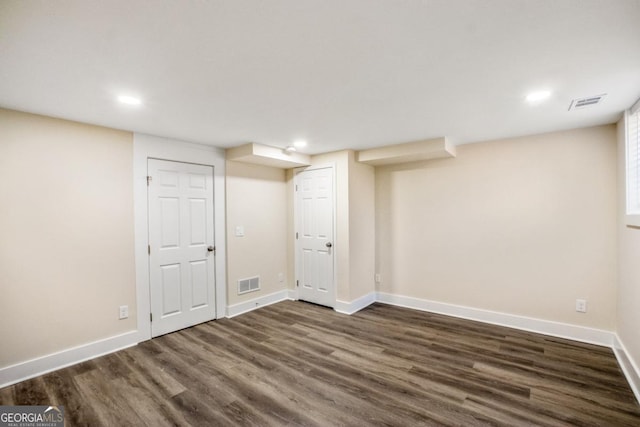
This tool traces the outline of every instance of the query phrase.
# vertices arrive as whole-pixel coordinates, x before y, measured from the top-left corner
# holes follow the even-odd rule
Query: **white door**
[[[334,171],[333,166],[315,169],[309,169],[298,173],[296,177],[297,221],[297,249],[296,253],[298,294],[299,299],[331,307],[335,306],[334,261],[334,204],[333,189]]]
[[[148,159],[149,261],[150,277],[151,327],[153,337],[215,319],[215,268],[213,167],[160,160]]]

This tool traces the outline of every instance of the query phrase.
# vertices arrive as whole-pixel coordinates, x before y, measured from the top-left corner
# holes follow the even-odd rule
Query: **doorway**
[[[147,195],[148,205],[148,242],[151,325],[151,336],[155,337],[216,318],[215,285],[214,191],[213,186],[214,170],[212,166],[153,159],[148,159]]]
[[[334,308],[336,299],[335,292],[335,212],[334,189],[335,175],[334,166],[325,166],[305,169],[296,173],[295,181],[296,219],[296,270],[298,299]]]

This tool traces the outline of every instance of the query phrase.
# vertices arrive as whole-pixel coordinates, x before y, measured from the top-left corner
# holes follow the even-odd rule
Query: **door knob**
[[[215,247],[213,246],[208,246],[207,250],[209,251],[207,252],[211,252],[215,251]]]
[[[327,248],[331,248],[332,247],[332,243],[330,242],[328,242],[325,244]]]

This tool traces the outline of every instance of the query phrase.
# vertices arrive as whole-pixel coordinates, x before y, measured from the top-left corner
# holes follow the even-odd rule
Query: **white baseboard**
[[[38,376],[69,366],[127,348],[138,344],[138,331],[131,331],[126,333],[68,349],[6,367],[0,369],[0,388],[4,387]]]
[[[467,319],[594,344],[606,346],[612,348],[621,367],[636,397],[640,403],[640,370],[628,353],[623,343],[615,333],[603,330],[502,313],[381,292],[371,292],[351,302],[336,301],[335,311],[351,315],[373,303],[377,302]],[[78,363],[130,347],[138,344],[138,331],[131,331],[123,334],[68,349],[6,367],[0,369],[0,388],[4,387]],[[297,299],[296,289],[286,289],[227,307],[227,317],[233,317],[280,301]]]
[[[351,315],[376,302],[377,298],[376,292],[372,292],[350,302],[338,301],[337,300],[334,310],[340,313]]]
[[[350,303],[337,302],[336,311],[352,314],[374,302],[377,302],[446,315],[538,333],[612,348],[620,366],[636,398],[640,403],[640,370],[631,357],[619,337],[614,332],[557,322],[462,306],[381,292],[366,295]]]
[[[631,357],[617,334],[616,333],[614,341],[613,350],[624,374],[627,379],[634,394],[638,402],[640,403],[640,370]]]
[[[241,303],[235,304],[227,307],[227,317],[231,318],[250,311],[269,305],[286,300],[294,300],[291,296],[294,291],[287,289],[285,289],[280,291],[270,294],[254,298]]]
[[[9,366],[0,368],[0,388],[4,387],[60,369],[130,347],[138,344],[140,337],[138,331],[131,331],[126,333],[78,346]],[[287,289],[242,303],[227,307],[228,317],[232,317],[266,305],[285,300],[296,300],[296,291]]]
[[[377,297],[377,302],[457,317],[543,334],[593,344],[612,347],[614,343],[615,334],[610,331],[527,317],[456,305],[410,297],[378,292]]]

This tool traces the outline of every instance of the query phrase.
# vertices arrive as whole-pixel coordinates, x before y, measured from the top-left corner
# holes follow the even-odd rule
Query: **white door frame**
[[[149,266],[148,261],[148,212],[146,175],[147,177],[147,159],[152,158],[189,163],[203,164],[214,168],[214,225],[216,245],[215,272],[216,290],[215,294],[216,308],[216,318],[226,317],[226,247],[225,218],[225,151],[215,147],[190,143],[148,135],[135,133],[133,143],[134,197],[135,237],[136,303],[138,342],[151,339]]]
[[[331,168],[333,175],[333,192],[332,196],[333,210],[332,214],[333,224],[333,240],[332,238],[333,246],[332,250],[333,260],[333,273],[334,311],[337,302],[338,272],[338,255],[341,249],[337,237],[337,188],[336,165],[334,161],[330,163],[322,164],[299,168],[294,169],[293,201],[294,213],[294,252],[295,294],[295,299],[299,300],[299,292],[298,279],[300,275],[300,241],[295,237],[299,230],[300,210],[298,202],[298,197],[296,187],[299,183],[298,175],[302,172],[319,169]]]
[[[152,336],[158,336],[215,319],[216,315],[215,274],[215,212],[213,180],[214,166],[149,158],[148,163],[148,173],[153,179],[148,186],[149,242],[154,243],[149,250],[150,291],[151,311],[154,315],[151,324]],[[177,209],[178,213],[173,224],[178,226],[176,248],[162,248],[162,233],[158,227],[162,222],[162,210],[160,200],[165,197],[178,198]],[[163,264],[173,264],[174,270],[177,263],[179,297],[171,302],[177,304],[171,314],[165,316],[163,310],[164,291],[161,287]],[[195,199],[203,202],[205,228],[197,236],[203,239],[197,243],[186,239],[193,238],[193,219],[185,211],[191,212],[193,206],[189,203]],[[194,307],[193,292],[202,281],[193,281],[193,261],[205,266],[205,303]],[[163,186],[162,174],[167,172],[178,178],[175,187]],[[192,186],[192,174],[200,174],[204,179],[204,190]],[[187,227],[192,232],[184,232]]]

